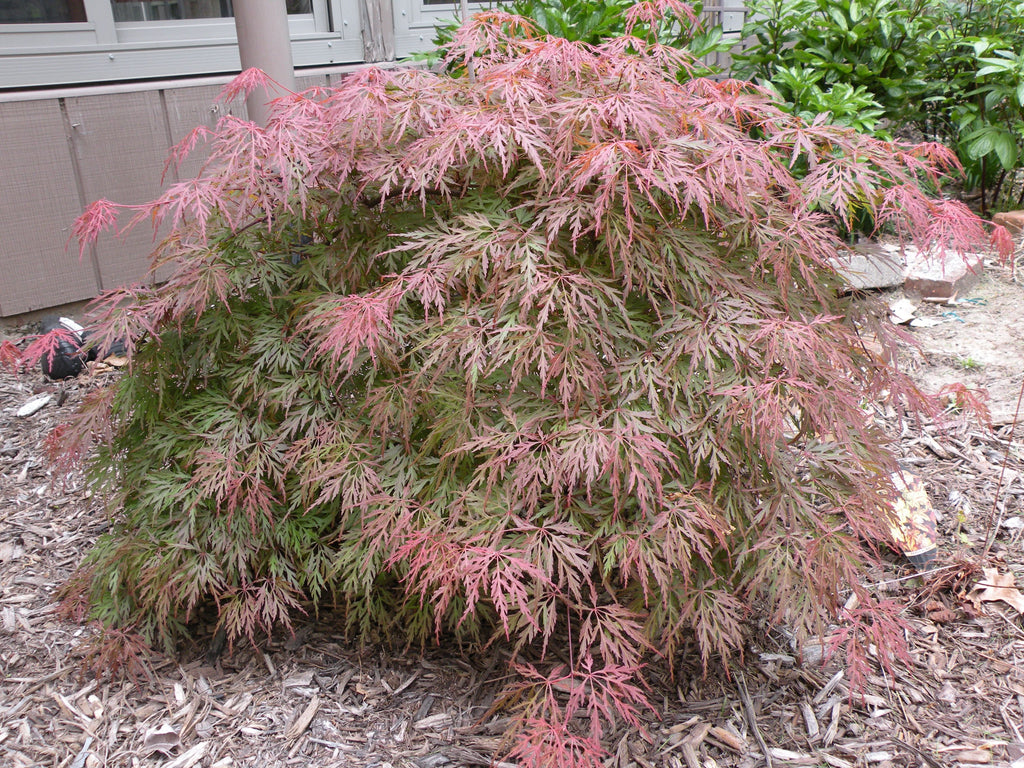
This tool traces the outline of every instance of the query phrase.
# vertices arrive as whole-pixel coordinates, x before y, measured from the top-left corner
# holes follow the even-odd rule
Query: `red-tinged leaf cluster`
[[[101,199],[91,203],[77,220],[72,228],[71,239],[77,240],[80,248],[79,253],[80,258],[84,257],[85,250],[93,244],[102,233],[109,231],[115,234],[119,233],[118,224],[118,216],[120,207],[108,200]]]
[[[18,371],[23,364],[23,352],[15,343],[7,339],[0,341],[0,367],[13,371]]]
[[[81,351],[81,339],[76,333],[62,326],[58,326],[44,333],[25,337],[22,341],[28,342],[24,349],[20,351],[19,364],[29,367],[35,367],[42,362],[53,367],[56,360],[62,355],[79,354],[84,357],[85,353]],[[13,360],[16,347],[11,343],[4,355]]]
[[[955,382],[943,386],[939,391],[938,396],[946,400],[949,409],[970,417],[989,427],[992,425],[991,415],[988,405],[989,398],[987,391],[980,389],[972,389],[959,382]]]
[[[259,68],[250,68],[245,70],[223,89],[218,99],[226,104],[238,98],[246,98],[258,89],[268,89],[277,83]]]
[[[83,669],[97,679],[120,676],[128,677],[135,687],[141,687],[143,681],[152,682],[153,676],[148,663],[151,655],[150,650],[144,637],[133,630],[107,627],[95,622],[97,634],[87,640],[81,647],[83,658]]]
[[[516,741],[509,751],[509,757],[521,761],[525,765],[571,766],[581,768],[601,768],[607,756],[601,741],[604,725],[621,720],[634,729],[643,729],[640,712],[651,708],[644,690],[635,682],[641,669],[609,664],[595,669],[592,658],[588,656],[572,669],[563,664],[557,665],[546,674],[541,674],[532,666],[518,665],[516,669],[523,681],[511,687],[508,697],[524,699],[520,715],[514,730]],[[582,719],[589,726],[582,735],[573,722]]]
[[[833,649],[845,651],[847,675],[853,691],[861,690],[866,682],[868,675],[873,673],[876,660],[880,661],[887,673],[891,674],[894,662],[913,663],[906,649],[905,635],[909,628],[902,616],[904,606],[897,602],[888,600],[862,607],[858,606],[842,613],[844,622],[832,637]]]
[[[1015,266],[1013,259],[1016,252],[1016,244],[1013,237],[1006,227],[1001,225],[994,225],[991,232],[990,241],[993,248],[996,252],[1002,262],[1010,261],[1011,269]]]
[[[869,642],[885,653],[898,650],[898,618],[858,585],[890,536],[887,515],[893,460],[865,402],[888,398],[907,408],[935,407],[861,340],[873,316],[843,294],[833,263],[852,224],[869,221],[940,256],[986,240],[980,222],[959,206],[927,197],[917,182],[935,183],[950,160],[933,147],[902,146],[786,115],[750,84],[687,79],[687,55],[632,36],[596,46],[537,38],[522,20],[494,12],[478,16],[459,31],[452,56],[473,57],[472,79],[418,71],[366,69],[331,89],[280,99],[266,129],[226,116],[211,135],[205,173],[130,211],[135,221],[169,225],[153,257],[166,282],[121,290],[103,299],[96,339],[126,339],[132,362],[115,390],[65,433],[98,438],[92,476],[108,493],[113,523],[65,591],[70,605],[168,648],[202,607],[214,608],[230,640],[254,636],[319,605],[341,605],[352,633],[391,633],[409,641],[510,642],[521,674],[506,699],[519,729],[511,753],[528,765],[598,765],[602,736],[614,719],[636,726],[645,703],[640,670],[655,653],[671,661],[694,642],[706,666],[742,653],[752,619],[782,626],[801,640],[843,621],[853,663]],[[689,14],[673,2],[637,8],[637,25],[654,13]],[[858,593],[861,609],[839,616],[847,589]],[[93,210],[79,228],[89,234],[107,217]],[[568,666],[549,663],[555,643]]]

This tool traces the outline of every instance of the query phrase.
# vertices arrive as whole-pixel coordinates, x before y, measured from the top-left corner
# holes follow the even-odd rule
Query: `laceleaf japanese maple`
[[[602,732],[619,717],[636,726],[646,706],[641,667],[655,654],[671,659],[692,639],[707,665],[739,655],[755,618],[805,637],[838,622],[853,663],[863,665],[869,641],[885,654],[898,646],[898,616],[861,587],[861,573],[889,537],[885,511],[894,462],[866,404],[876,399],[921,408],[928,403],[861,338],[872,318],[840,293],[833,260],[844,248],[840,233],[862,214],[906,240],[952,253],[982,240],[982,225],[957,202],[928,199],[918,181],[936,182],[953,161],[942,147],[889,144],[825,123],[806,124],[782,112],[749,83],[687,79],[688,55],[632,35],[595,46],[535,37],[522,20],[494,12],[474,17],[456,35],[456,55],[476,54],[473,81],[414,70],[363,69],[337,87],[282,98],[265,130],[228,115],[209,136],[211,156],[203,175],[134,210],[133,223],[155,221],[171,228],[153,256],[154,269],[174,271],[164,284],[123,289],[105,297],[97,339],[126,338],[132,365],[116,387],[90,401],[68,441],[98,435],[91,475],[108,496],[112,524],[65,590],[67,604],[84,615],[168,648],[201,608],[212,606],[229,639],[249,638],[324,606],[341,606],[354,635],[512,643],[520,676],[507,701],[518,704],[513,755],[531,765],[599,765]],[[78,222],[85,241],[117,220],[103,201]],[[630,24],[672,11],[672,4],[637,3]],[[841,611],[849,590],[860,597],[856,612]]]

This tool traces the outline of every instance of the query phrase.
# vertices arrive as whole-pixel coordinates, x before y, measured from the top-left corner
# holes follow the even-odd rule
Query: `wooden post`
[[[255,89],[246,101],[249,119],[264,127],[269,116],[268,101],[295,90],[294,66],[292,58],[286,6],[284,0],[234,0],[236,28],[242,69],[259,68],[279,84],[281,88]]]
[[[395,40],[394,31],[393,0],[360,0],[359,7],[363,44],[363,57],[365,62],[372,62],[391,61],[395,59]]]
[[[469,15],[468,0],[461,0],[460,11],[461,9],[461,15],[460,24],[466,24]],[[475,83],[475,69],[473,57],[471,57],[468,62],[467,71],[469,80],[471,83]]]

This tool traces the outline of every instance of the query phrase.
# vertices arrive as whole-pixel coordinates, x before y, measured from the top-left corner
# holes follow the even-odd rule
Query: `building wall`
[[[77,244],[69,241],[72,223],[88,203],[101,197],[132,205],[156,198],[162,190],[161,178],[169,149],[200,123],[212,127],[225,110],[246,118],[244,103],[240,101],[228,108],[214,100],[228,77],[127,86],[105,86],[38,93],[0,102],[0,236],[0,318],[96,297],[100,292],[143,278],[155,238],[141,226],[124,238],[106,236],[80,258]],[[302,89],[339,81],[351,67],[300,75],[297,86]],[[189,178],[199,170],[200,158],[193,158],[168,179]]]
[[[213,126],[222,113],[214,97],[241,67],[232,17],[137,21],[117,21],[112,0],[69,0],[80,11],[61,23],[0,23],[0,311],[3,318],[96,297],[101,291],[138,280],[146,273],[154,238],[140,227],[122,240],[108,236],[79,258],[77,245],[68,242],[72,223],[88,203],[101,197],[129,204],[151,200],[160,194],[167,150],[199,123]],[[332,82],[361,62],[388,60],[430,47],[430,33],[405,41],[396,55],[396,16],[423,15],[423,24],[453,15],[457,4],[438,4],[430,0],[309,0],[310,13],[288,16],[293,63],[300,69],[299,88]],[[177,173],[183,179],[197,173],[200,160],[193,160]],[[244,103],[233,108],[244,117]]]
[[[198,124],[214,125],[225,107],[214,100],[222,85],[234,76],[182,77],[197,72],[238,71],[237,43],[222,28],[232,20],[204,20],[202,25],[114,24],[89,15],[90,24],[0,25],[0,317],[9,317],[93,298],[103,291],[139,280],[146,274],[154,237],[139,227],[123,239],[107,236],[80,257],[76,243],[69,242],[72,223],[87,204],[102,197],[124,204],[143,203],[160,195],[167,151]],[[320,69],[306,69],[298,79],[299,89],[336,82],[355,66],[335,64],[398,58],[430,48],[435,23],[454,14],[457,4],[441,5],[431,0],[311,0],[319,13],[297,23],[314,25],[306,33],[292,26],[292,50],[296,66],[318,64]],[[728,30],[742,27],[743,8],[706,5],[705,11]],[[200,160],[193,159],[168,180],[186,179],[198,173]],[[86,9],[108,9],[110,0],[83,0]],[[53,88],[54,84],[105,81],[118,83]],[[186,26],[195,38],[185,46],[176,38]],[[243,102],[232,106],[235,114],[246,117]],[[159,76],[173,78],[159,81],[135,79]]]

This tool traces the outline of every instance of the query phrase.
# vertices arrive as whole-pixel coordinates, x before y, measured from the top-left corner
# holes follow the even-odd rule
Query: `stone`
[[[866,243],[857,245],[833,262],[837,271],[846,281],[850,290],[864,290],[892,288],[903,284],[905,265],[903,256],[898,246],[876,243]]]
[[[49,404],[52,398],[50,394],[41,394],[29,399],[15,414],[18,418],[23,418],[31,416]]]
[[[984,259],[980,254],[958,255],[950,252],[943,259],[933,254],[923,254],[913,249],[907,249],[907,267],[904,291],[907,295],[916,298],[939,299],[949,299],[963,294],[979,281],[984,269]]]
[[[1001,212],[994,215],[992,219],[993,224],[1003,226],[1013,235],[1019,235],[1024,229],[1024,210],[1014,210],[1016,211]]]

